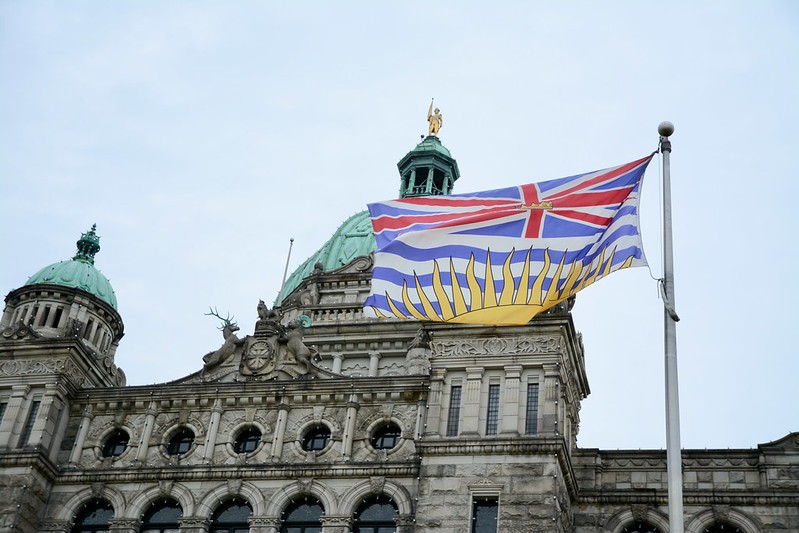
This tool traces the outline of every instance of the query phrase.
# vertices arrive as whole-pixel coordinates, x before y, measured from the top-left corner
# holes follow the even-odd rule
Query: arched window
[[[187,427],[183,427],[176,432],[171,438],[167,446],[167,453],[170,455],[182,455],[186,453],[190,450],[195,438],[193,431]]]
[[[711,526],[707,527],[702,530],[702,533],[743,533],[743,530],[727,522],[714,522]]]
[[[160,499],[155,501],[145,513],[142,523],[141,529],[141,533],[179,533],[179,528],[178,520],[182,515],[182,509],[177,501],[170,499]]]
[[[301,501],[295,502],[286,509],[282,515],[282,522],[280,533],[322,533],[321,517],[324,512],[324,508],[319,501],[313,498],[307,498]]]
[[[213,514],[211,520],[210,533],[249,533],[249,527],[248,520],[253,513],[252,508],[248,502],[242,499],[234,498],[221,505]]]
[[[89,502],[79,511],[76,517],[70,533],[105,533],[109,531],[109,522],[113,517],[114,513],[113,508],[109,502],[101,499],[97,499]]]
[[[395,518],[398,512],[396,505],[391,499],[385,496],[378,496],[367,500],[358,508],[353,517],[353,533],[395,533],[396,529]]]
[[[622,533],[661,533],[659,529],[655,526],[647,522],[641,521],[636,522],[626,526],[622,529]]]

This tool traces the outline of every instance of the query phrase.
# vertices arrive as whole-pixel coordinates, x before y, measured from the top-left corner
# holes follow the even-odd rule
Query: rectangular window
[[[58,307],[55,311],[55,315],[53,321],[52,327],[56,328],[58,327],[63,313],[63,309],[62,307]]]
[[[2,402],[1,404],[0,402],[0,422],[1,424],[4,417],[5,411],[7,407],[7,403],[6,402]]]
[[[20,438],[21,447],[27,446],[40,406],[41,401],[34,400],[31,404],[27,419]]]
[[[489,386],[488,402],[486,424],[486,435],[496,435],[497,433],[499,416],[500,386],[499,384],[493,384]]]
[[[538,383],[528,384],[526,413],[525,434],[537,434],[538,409],[538,392],[539,387]]]
[[[448,436],[458,436],[461,398],[462,386],[452,386],[451,391],[446,434]]]
[[[498,498],[489,496],[487,497],[475,497],[473,500],[472,524],[471,533],[496,533],[498,530],[497,524],[498,520]]]

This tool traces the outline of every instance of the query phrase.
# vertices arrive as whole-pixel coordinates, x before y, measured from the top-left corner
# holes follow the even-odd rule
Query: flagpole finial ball
[[[666,137],[671,136],[674,132],[674,125],[668,121],[664,121],[659,124],[658,128],[658,132],[661,136]]]

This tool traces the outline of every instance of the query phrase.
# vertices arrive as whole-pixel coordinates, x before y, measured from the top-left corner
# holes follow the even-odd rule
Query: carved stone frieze
[[[521,355],[557,353],[560,349],[560,337],[554,336],[538,336],[536,337],[509,337],[505,338],[493,337],[487,338],[434,340],[430,342],[433,357],[487,356],[496,355]]]

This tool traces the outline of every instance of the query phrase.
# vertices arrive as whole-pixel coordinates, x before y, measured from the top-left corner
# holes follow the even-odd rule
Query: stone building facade
[[[114,357],[124,329],[110,285],[92,263],[100,245],[93,228],[79,239],[76,257],[46,267],[8,294],[0,328],[0,532],[176,531],[185,532],[442,532],[664,533],[668,532],[665,451],[610,451],[577,448],[581,401],[590,393],[581,338],[570,315],[572,299],[521,326],[471,326],[364,318],[362,306],[370,287],[374,241],[365,212],[346,221],[326,244],[289,278],[283,298],[274,309],[254,301],[251,335],[224,318],[223,343],[204,357],[202,369],[171,383],[128,387]],[[685,524],[689,533],[769,533],[799,531],[799,433],[746,450],[685,450],[683,456]],[[400,162],[403,195],[447,194],[459,175],[455,161],[436,137],[428,137]]]

